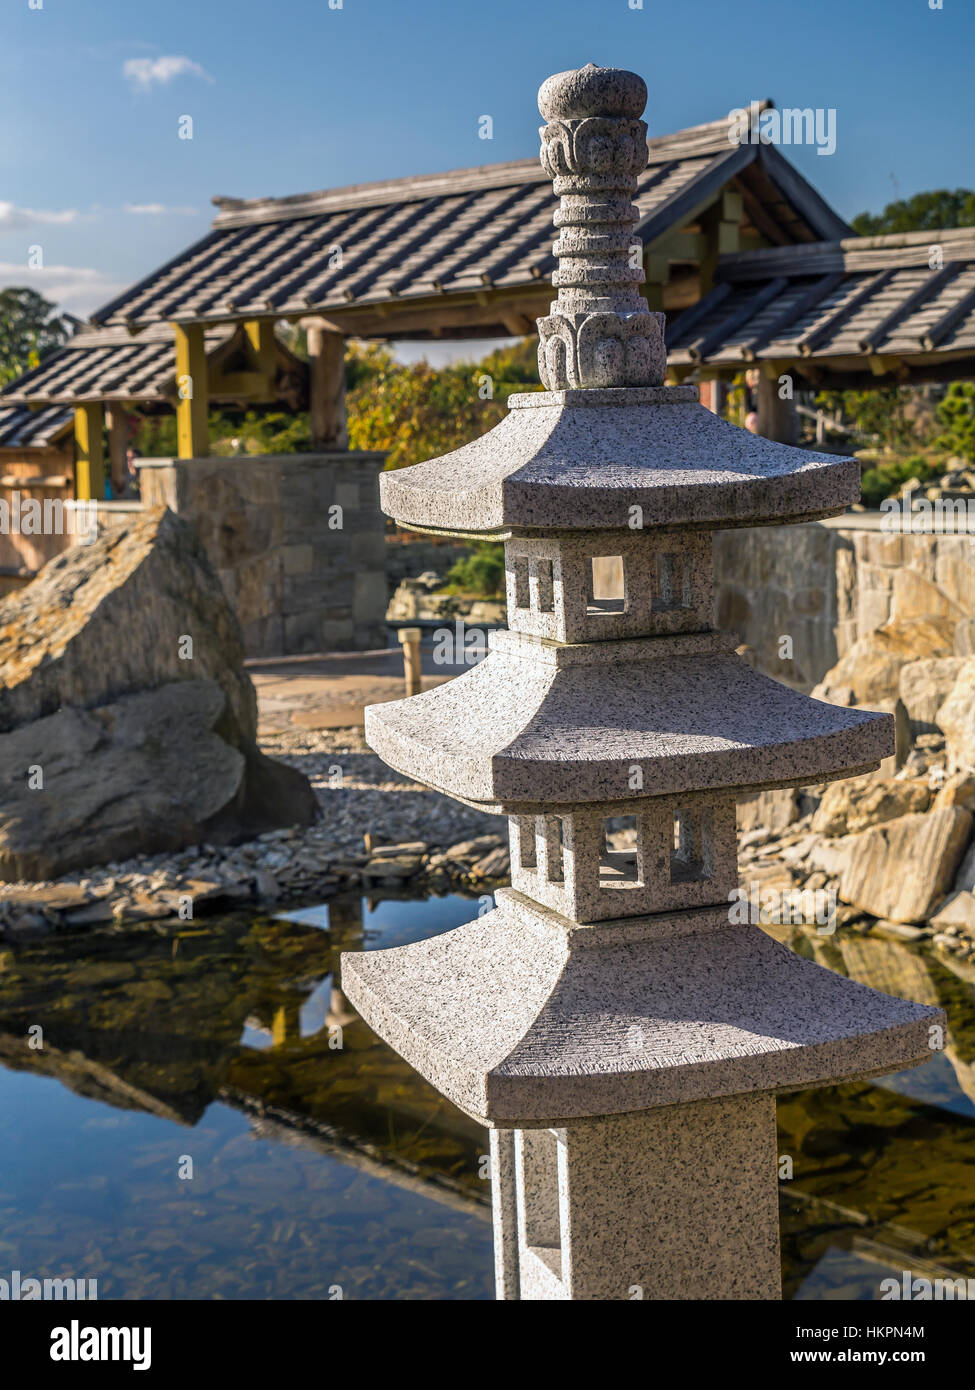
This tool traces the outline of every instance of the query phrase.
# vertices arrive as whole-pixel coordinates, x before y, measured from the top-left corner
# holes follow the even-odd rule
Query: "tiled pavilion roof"
[[[25,405],[0,406],[0,449],[17,449],[45,447],[55,442],[60,434],[71,428],[73,417],[72,410],[57,405],[33,411]]]
[[[902,379],[964,375],[975,368],[975,227],[842,240],[740,253],[720,258],[715,288],[674,322],[667,341],[670,364],[740,369],[752,362],[793,360],[812,377],[826,371],[832,380],[862,374],[874,377],[889,371]]]
[[[224,322],[271,314],[283,317],[319,312],[327,314],[368,306],[384,308],[466,294],[544,288],[553,268],[553,215],[558,202],[535,156],[527,160],[273,199],[214,198],[219,212],[208,235],[94,314],[93,323],[133,328],[170,321]],[[726,118],[650,141],[650,165],[641,178],[636,200],[642,217],[637,230],[646,247],[702,210],[732,179],[744,198],[745,221],[774,245],[846,235],[850,230],[772,146],[729,144]]]
[[[174,387],[175,366],[172,330],[166,325],[158,325],[134,337],[122,327],[79,332],[41,364],[9,385],[0,397],[0,403],[79,405],[87,401],[115,400],[151,404],[169,401]],[[211,356],[229,344],[236,331],[231,324],[207,330],[206,347]],[[277,351],[297,372],[305,370],[280,342]]]

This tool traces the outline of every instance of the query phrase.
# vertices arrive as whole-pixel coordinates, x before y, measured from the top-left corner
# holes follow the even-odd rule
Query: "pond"
[[[338,951],[399,944],[450,929],[477,915],[479,900],[455,896],[425,901],[348,899],[274,918],[244,916],[47,937],[0,955],[0,1277],[97,1279],[99,1298],[491,1299],[493,1283],[486,1133],[437,1094],[355,1016],[334,973]],[[780,1153],[793,1170],[781,1186],[784,1288],[787,1299],[876,1298],[887,1275],[975,1277],[975,975],[915,947],[859,936],[822,937],[794,928],[783,935],[792,948],[879,988],[947,1007],[951,1020],[950,1045],[925,1068],[876,1081],[808,1092],[779,1101]]]

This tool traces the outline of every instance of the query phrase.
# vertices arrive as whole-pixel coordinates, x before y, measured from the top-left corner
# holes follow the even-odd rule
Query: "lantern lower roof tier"
[[[501,810],[512,806],[616,801],[694,791],[738,790],[806,783],[866,771],[894,752],[892,716],[826,704],[786,687],[754,670],[732,651],[735,635],[716,632],[574,645],[519,638],[518,633],[491,633],[489,657],[462,676],[411,698],[366,708],[366,741],[383,760],[402,773],[461,800]]]
[[[733,426],[700,405],[695,386],[573,390],[519,394],[508,398],[509,414],[489,432],[454,452],[380,477],[382,510],[407,527],[469,533],[503,534],[510,531],[633,528],[634,507],[641,508],[640,526],[712,528],[779,523],[836,514],[860,499],[860,469],[857,460],[807,452],[757,437]]]
[[[732,1094],[820,1085],[908,1068],[930,1057],[929,1029],[944,1019],[939,1010],[890,997],[805,960],[752,925],[728,926],[727,906],[581,927],[510,890],[501,889],[497,909],[456,930],[403,947],[342,955],[343,990],[376,1031],[459,1108],[492,1127],[539,1127],[572,1118],[620,1113]]]

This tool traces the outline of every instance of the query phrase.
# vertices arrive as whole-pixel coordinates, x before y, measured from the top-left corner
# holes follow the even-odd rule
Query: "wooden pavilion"
[[[214,198],[218,212],[209,234],[92,315],[92,327],[0,394],[0,402],[39,408],[73,407],[78,497],[100,494],[102,411],[109,410],[109,450],[115,470],[120,443],[114,421],[128,403],[171,402],[177,411],[180,458],[207,456],[207,407],[226,396],[227,382],[213,353],[225,349],[228,335],[251,355],[247,365],[233,368],[233,398],[253,403],[268,399],[271,376],[295,365],[282,363],[276,321],[301,322],[309,331],[308,395],[313,441],[319,448],[345,447],[344,338],[403,339],[487,338],[529,333],[551,299],[554,194],[535,156],[525,160],[271,199]],[[713,288],[721,256],[808,245],[849,235],[850,229],[771,144],[730,144],[728,117],[649,141],[650,158],[637,195],[649,302],[674,317],[694,305]],[[190,379],[193,392],[179,394],[175,384]]]

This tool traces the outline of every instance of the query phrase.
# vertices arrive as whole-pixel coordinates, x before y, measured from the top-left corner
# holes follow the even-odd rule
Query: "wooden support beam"
[[[643,255],[643,264],[646,277],[643,292],[650,309],[656,311],[664,311],[664,290],[669,278],[669,256],[655,252]]]
[[[340,450],[348,448],[348,440],[345,395],[345,340],[343,335],[320,323],[310,323],[307,328],[307,338],[310,374],[310,422],[312,442],[316,448]]]
[[[269,401],[273,398],[277,364],[276,343],[273,319],[264,318],[244,321],[244,332],[255,357],[257,370],[266,385],[260,394]]]
[[[74,417],[75,461],[75,495],[77,500],[101,500],[104,496],[104,464],[103,441],[104,409],[100,402],[89,402],[75,408]]]
[[[173,323],[176,354],[177,420],[178,458],[206,458],[209,453],[208,412],[209,407],[206,354],[203,325]]]
[[[795,445],[798,440],[798,416],[794,397],[781,400],[779,394],[778,374],[770,374],[766,369],[769,364],[765,364],[759,376],[758,389],[758,434],[764,438],[786,444]]]
[[[700,261],[699,282],[702,297],[714,287],[718,261],[720,256],[737,252],[740,248],[740,226],[743,214],[743,200],[741,194],[726,188],[717,201],[703,216],[701,221],[706,243],[706,250]]]
[[[128,481],[127,468],[127,447],[128,443],[126,414],[120,403],[111,403],[106,418],[109,452],[109,474],[113,498],[120,498]]]

